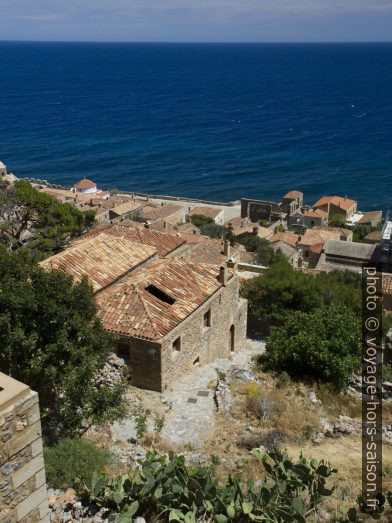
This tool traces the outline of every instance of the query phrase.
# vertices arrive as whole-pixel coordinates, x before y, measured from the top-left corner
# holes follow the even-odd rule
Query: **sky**
[[[392,0],[0,0],[0,40],[105,41],[191,42],[279,42],[392,41]]]

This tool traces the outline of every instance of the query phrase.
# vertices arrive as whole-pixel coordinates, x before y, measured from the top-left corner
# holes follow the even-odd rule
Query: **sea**
[[[326,194],[336,194],[357,199],[361,210],[392,208],[392,44],[226,44],[54,43],[0,42],[0,159],[19,177],[36,177],[69,186],[82,177],[92,178],[100,187],[231,202],[242,197],[277,200],[289,189],[303,190],[307,204]]]

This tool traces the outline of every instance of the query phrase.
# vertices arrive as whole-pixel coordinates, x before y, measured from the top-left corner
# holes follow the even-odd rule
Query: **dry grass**
[[[361,468],[362,453],[361,438],[350,437],[346,436],[338,439],[326,439],[322,445],[318,446],[308,444],[300,448],[297,446],[288,446],[287,449],[292,458],[297,458],[301,450],[306,457],[311,457],[319,460],[323,459],[329,461],[333,467],[338,469],[338,473],[334,476],[336,488],[334,494],[325,500],[325,508],[332,511],[337,511],[342,507],[350,508],[355,505],[357,498],[361,492],[362,473]],[[392,490],[392,446],[383,445],[383,467],[384,471],[383,484],[384,491]]]

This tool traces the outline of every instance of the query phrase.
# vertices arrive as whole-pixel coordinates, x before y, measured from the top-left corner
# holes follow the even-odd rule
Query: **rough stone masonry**
[[[27,523],[46,522],[50,521],[47,499],[47,493],[42,444],[39,406],[37,393],[31,391],[28,386],[17,381],[0,372],[0,523],[13,523],[20,522]]]

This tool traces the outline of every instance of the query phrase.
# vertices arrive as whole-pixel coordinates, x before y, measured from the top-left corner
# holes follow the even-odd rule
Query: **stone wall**
[[[246,342],[247,310],[247,301],[239,298],[239,278],[235,276],[228,281],[227,286],[223,287],[216,293],[196,311],[168,334],[163,340],[162,347],[162,385],[163,389],[167,388],[180,377],[190,371],[197,365],[202,365],[213,361],[219,358],[228,358],[232,353],[230,340],[231,336],[230,329],[234,325],[234,352],[241,350]],[[204,315],[210,310],[210,327],[204,327]],[[181,341],[180,351],[173,349],[173,342],[179,337]]]
[[[5,375],[0,372],[0,522],[5,523],[11,523],[22,522],[27,523],[46,522],[50,521],[48,505],[43,453],[38,395],[27,386]]]

